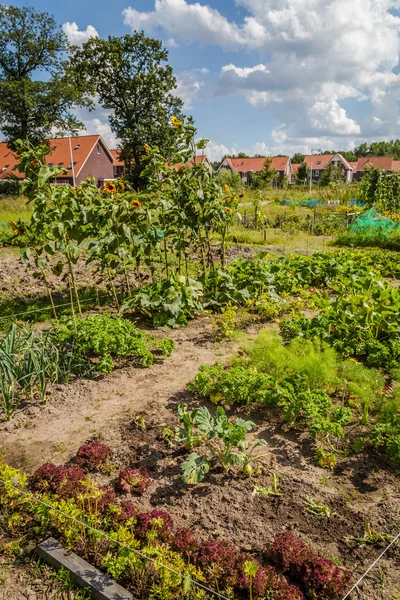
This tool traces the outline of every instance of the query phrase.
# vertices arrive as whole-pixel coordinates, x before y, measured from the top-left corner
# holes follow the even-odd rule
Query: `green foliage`
[[[196,484],[202,480],[214,463],[220,466],[227,472],[236,466],[242,467],[243,471],[247,471],[249,462],[248,450],[250,445],[245,439],[248,432],[252,430],[255,424],[237,417],[234,423],[230,421],[222,408],[218,406],[214,419],[206,407],[201,407],[190,412],[186,411],[188,407],[180,405],[178,409],[179,426],[177,428],[176,437],[177,441],[183,442],[186,448],[190,448],[194,445],[199,446],[199,451],[204,447],[204,454],[192,453],[181,466],[183,481],[188,484]],[[256,447],[265,445],[264,440],[259,440],[251,447],[251,453]]]
[[[316,336],[329,342],[344,356],[360,357],[368,366],[391,368],[397,367],[400,354],[400,334],[398,330],[398,325],[400,314],[400,290],[382,282],[368,278],[359,281],[359,287],[349,291],[342,292],[331,301],[326,301],[323,312],[310,320],[301,317],[291,322],[283,323],[281,327],[286,337],[291,338],[299,335],[309,339]]]
[[[84,86],[79,86],[65,75],[65,61],[64,56],[68,46],[66,37],[51,16],[26,6],[20,8],[13,6],[1,5],[0,12],[0,128],[7,141],[12,145],[18,139],[29,139],[37,144],[50,136],[54,127],[69,133],[83,127],[71,110],[78,106],[86,104],[86,94]]]
[[[379,418],[372,428],[369,440],[373,445],[384,449],[390,458],[398,462],[400,461],[400,385],[397,381],[392,391],[388,390],[389,399],[387,397],[386,402],[382,402]]]
[[[166,338],[159,344],[154,337],[136,329],[134,325],[120,316],[112,317],[107,313],[74,320],[70,319],[55,326],[52,336],[55,343],[63,353],[65,349],[73,351],[75,357],[84,360],[97,359],[92,362],[93,369],[105,374],[111,372],[115,367],[115,359],[133,358],[141,365],[146,367],[152,364],[154,360],[154,351],[160,348],[164,355],[169,356],[173,348],[173,341]]]
[[[319,185],[323,187],[334,187],[342,185],[345,180],[346,173],[341,163],[336,163],[330,162],[323,170],[321,175],[319,179]]]
[[[127,300],[122,308],[123,311],[132,309],[144,315],[151,320],[154,327],[158,328],[163,327],[169,328],[187,325],[189,319],[194,318],[196,312],[202,310],[202,305],[200,299],[203,294],[203,287],[200,282],[182,277],[176,278],[171,276],[169,279],[162,280],[149,286],[135,291],[131,297]]]
[[[240,174],[236,171],[229,169],[225,169],[223,168],[218,171],[217,177],[219,181],[222,186],[227,185],[232,189],[236,191],[236,192],[240,191],[243,187],[243,183]]]
[[[292,158],[291,160],[293,164],[300,164],[304,162],[305,156],[304,154],[299,153],[295,153]]]
[[[262,171],[259,173],[250,173],[250,182],[253,187],[267,187],[271,186],[273,182],[277,180],[278,176],[277,170],[271,167],[272,161],[271,157],[264,158],[265,159]]]
[[[383,249],[400,252],[400,231],[393,230],[389,234],[377,229],[372,230],[358,231],[356,232],[350,231],[339,234],[333,243],[338,246],[363,247],[377,247]]]
[[[299,184],[299,185],[309,181],[310,173],[310,169],[304,161],[304,159],[302,160],[300,164],[296,174],[296,183]]]
[[[259,371],[269,373],[273,378],[274,384],[278,384],[286,379],[290,379],[301,376],[309,389],[325,388],[334,388],[337,383],[337,377],[338,359],[335,351],[326,344],[322,343],[318,340],[294,340],[288,345],[283,345],[281,337],[276,333],[264,330],[255,339],[243,347],[248,357],[248,364]]]
[[[369,164],[365,169],[364,175],[361,181],[359,199],[369,207],[374,206],[379,212],[383,213],[387,211],[394,213],[398,212],[400,208],[400,204],[399,200],[400,194],[400,174],[396,171],[388,171]]]
[[[140,178],[145,155],[144,145],[157,146],[166,159],[170,160],[178,149],[173,128],[170,123],[172,115],[181,120],[182,101],[174,95],[176,81],[171,66],[167,64],[168,54],[160,41],[135,32],[134,34],[108,38],[92,37],[80,48],[74,48],[69,65],[70,76],[81,85],[85,85],[92,94],[98,96],[99,102],[105,109],[111,110],[110,123],[112,129],[120,140],[120,155],[125,164],[125,176],[136,187],[141,186],[142,182]]]
[[[242,405],[257,402],[264,405],[271,402],[270,388],[273,381],[272,377],[254,369],[249,369],[243,366],[235,366],[230,369],[224,369],[223,365],[217,362],[214,366],[210,366],[202,365],[194,380],[186,386],[190,391],[198,393],[205,397],[209,397],[212,402],[216,404],[221,403],[229,405],[237,404]]]
[[[6,334],[0,340],[0,406],[4,412],[7,419],[10,420],[23,401],[33,397],[37,392],[44,401],[46,397],[48,383],[59,380],[61,365],[60,356],[57,349],[53,344],[49,333],[42,336],[31,331],[18,328],[16,325],[12,325]]]

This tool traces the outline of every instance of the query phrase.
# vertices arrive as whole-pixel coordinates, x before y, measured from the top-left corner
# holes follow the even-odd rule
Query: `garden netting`
[[[384,236],[389,237],[390,234],[395,231],[400,231],[400,222],[396,222],[378,213],[375,208],[372,208],[361,215],[353,221],[349,228],[349,230],[355,233],[359,233],[364,235],[380,233]]]

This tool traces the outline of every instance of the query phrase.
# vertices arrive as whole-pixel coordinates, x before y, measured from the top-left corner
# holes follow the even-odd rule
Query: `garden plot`
[[[36,268],[24,280],[36,310],[47,294],[46,314],[20,322],[16,309],[21,283],[13,281],[10,254],[3,306],[5,322],[1,339],[1,445],[7,454],[0,464],[0,544],[10,562],[30,553],[36,543],[51,536],[132,591],[138,600],[195,600],[216,597],[241,600],[339,600],[398,532],[399,515],[397,474],[400,457],[399,289],[387,281],[400,278],[400,259],[396,253],[340,251],[282,257],[251,249],[239,255],[226,244],[239,200],[228,186],[221,186],[205,164],[181,171],[165,167],[166,159],[147,147],[147,187],[143,194],[127,190],[123,182],[110,183],[100,192],[90,181],[75,189],[48,184],[58,169],[44,166],[43,149],[22,148],[22,167],[28,173],[27,194],[36,208],[26,233],[29,243],[24,254]],[[395,600],[399,590],[398,547],[394,544],[359,587],[364,598]],[[181,149],[189,147],[194,134],[193,127],[173,122]],[[84,307],[83,286],[90,280],[97,302]],[[70,300],[64,314],[57,313],[56,293]],[[190,152],[182,149],[181,164],[188,163]]]

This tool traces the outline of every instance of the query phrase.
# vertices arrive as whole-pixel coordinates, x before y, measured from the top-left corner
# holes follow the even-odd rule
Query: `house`
[[[304,161],[310,170],[312,170],[312,179],[314,183],[318,183],[323,171],[328,165],[332,164],[336,165],[340,164],[342,166],[344,174],[344,181],[349,184],[353,179],[353,168],[350,164],[339,152],[335,154],[310,155],[306,155]]]
[[[297,180],[297,173],[300,166],[300,164],[292,163],[291,166],[291,176],[290,183],[293,184],[297,183],[296,178]]]
[[[267,157],[255,158],[226,157],[218,169],[229,169],[239,173],[244,185],[251,185],[251,173],[259,173],[263,170],[266,158]],[[290,182],[292,172],[291,167],[291,159],[287,156],[279,156],[277,157],[272,157],[271,168],[276,170],[278,172],[277,185],[282,182],[284,176],[287,176]]]
[[[46,158],[47,165],[64,167],[67,172],[58,176],[56,182],[60,184],[74,184],[74,179],[77,186],[90,176],[94,177],[96,185],[100,186],[108,179],[114,179],[114,172],[113,165],[114,159],[110,151],[100,135],[87,135],[78,137],[64,138],[54,138],[48,141],[50,148],[50,153]],[[12,169],[18,164],[17,156],[10,151],[5,142],[0,142],[0,179],[23,178],[22,174]]]
[[[354,181],[360,181],[365,173],[365,169],[368,165],[372,165],[384,170],[389,171],[400,171],[400,161],[396,161],[393,157],[387,156],[380,156],[376,157],[360,157],[355,164]]]
[[[111,149],[110,152],[112,154],[113,158],[113,162],[114,178],[122,178],[124,174],[124,163],[120,158],[120,150],[118,149]]]

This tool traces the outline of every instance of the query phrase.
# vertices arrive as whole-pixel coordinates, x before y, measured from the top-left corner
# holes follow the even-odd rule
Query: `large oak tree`
[[[167,64],[168,53],[159,40],[146,37],[143,32],[121,37],[110,37],[106,39],[92,38],[80,48],[75,48],[70,63],[70,71],[73,78],[83,85],[96,97],[103,108],[110,110],[110,126],[120,141],[120,155],[125,164],[125,175],[136,187],[140,186],[140,176],[143,161],[145,144],[152,146],[157,145],[166,157],[173,157],[175,134],[170,119],[175,114],[180,120],[183,102],[175,96],[176,82],[171,66]]]
[[[12,148],[14,140],[24,138],[36,143],[51,136],[55,128],[61,133],[77,131],[82,125],[73,114],[74,107],[85,104],[85,90],[65,75],[66,56],[68,45],[65,35],[52,17],[46,13],[39,12],[30,7],[17,8],[12,6],[0,5],[0,130]]]

